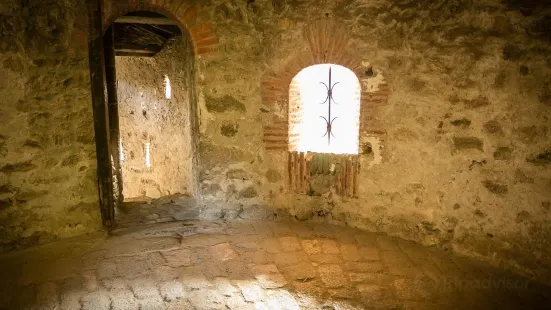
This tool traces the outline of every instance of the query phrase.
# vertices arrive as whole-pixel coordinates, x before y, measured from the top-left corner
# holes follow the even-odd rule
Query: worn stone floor
[[[199,209],[194,198],[185,195],[178,194],[154,199],[146,197],[125,202],[120,207],[116,209],[117,228],[125,228],[138,226],[146,224],[162,223],[186,220],[193,220],[199,218]]]
[[[81,309],[85,310],[152,309],[482,309],[548,309],[551,304],[551,292],[549,288],[499,269],[410,242],[347,228],[307,223],[269,222],[184,222],[162,223],[117,230],[109,236],[101,233],[62,241],[0,256],[0,309]]]

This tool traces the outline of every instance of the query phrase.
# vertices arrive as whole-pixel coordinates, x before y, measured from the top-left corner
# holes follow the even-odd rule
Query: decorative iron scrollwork
[[[331,137],[337,138],[333,134],[333,123],[338,117],[331,118],[331,107],[332,103],[337,104],[333,97],[333,91],[335,86],[341,82],[332,83],[332,71],[330,66],[329,69],[328,83],[319,82],[326,87],[327,92],[327,96],[325,100],[321,104],[328,103],[328,113],[327,117],[323,116],[319,117],[325,120],[326,126],[326,132],[322,137],[328,136],[328,146],[331,142]]]

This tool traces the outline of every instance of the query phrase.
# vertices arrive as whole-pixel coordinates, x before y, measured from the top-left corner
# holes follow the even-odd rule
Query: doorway
[[[196,217],[195,199],[197,195],[196,158],[196,104],[194,88],[194,57],[190,38],[181,29],[177,23],[163,15],[152,12],[141,11],[129,13],[116,19],[103,34],[105,91],[107,104],[107,127],[111,174],[112,216],[114,220],[107,226],[124,227]]]

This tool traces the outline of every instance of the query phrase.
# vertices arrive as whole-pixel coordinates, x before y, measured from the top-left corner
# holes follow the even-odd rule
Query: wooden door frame
[[[112,154],[110,139],[109,112],[107,101],[105,66],[103,36],[102,13],[102,0],[92,0],[87,2],[88,6],[89,26],[89,56],[90,78],[96,148],[98,186],[99,202],[103,226],[107,228],[113,227],[115,218],[115,208],[113,178],[113,174],[111,162]]]

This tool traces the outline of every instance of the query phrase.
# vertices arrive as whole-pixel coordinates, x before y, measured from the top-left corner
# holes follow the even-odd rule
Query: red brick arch
[[[189,34],[191,40],[194,48],[194,53],[197,55],[215,52],[219,42],[214,29],[213,24],[209,21],[203,20],[199,17],[202,8],[199,5],[188,3],[188,0],[103,0],[103,32],[119,17],[134,11],[149,11],[158,13],[166,16],[177,22],[183,32]]]
[[[361,83],[373,73],[369,64],[365,64],[362,56],[346,49],[350,42],[350,37],[346,28],[340,23],[325,20],[315,22],[304,29],[303,36],[308,46],[306,50],[301,52],[280,68],[264,74],[261,84],[262,96],[262,102],[266,106],[276,110],[278,106],[287,111],[283,116],[273,112],[272,121],[264,126],[264,140],[266,150],[287,151],[289,147],[288,135],[289,121],[288,117],[296,107],[289,104],[289,90],[291,82],[296,75],[303,69],[310,66],[319,64],[330,63],[346,67],[355,73]],[[371,89],[366,85],[362,85],[360,115],[360,136],[374,134],[384,134],[385,132],[378,120],[378,107],[387,103],[389,94],[388,85],[384,81],[375,89]]]

